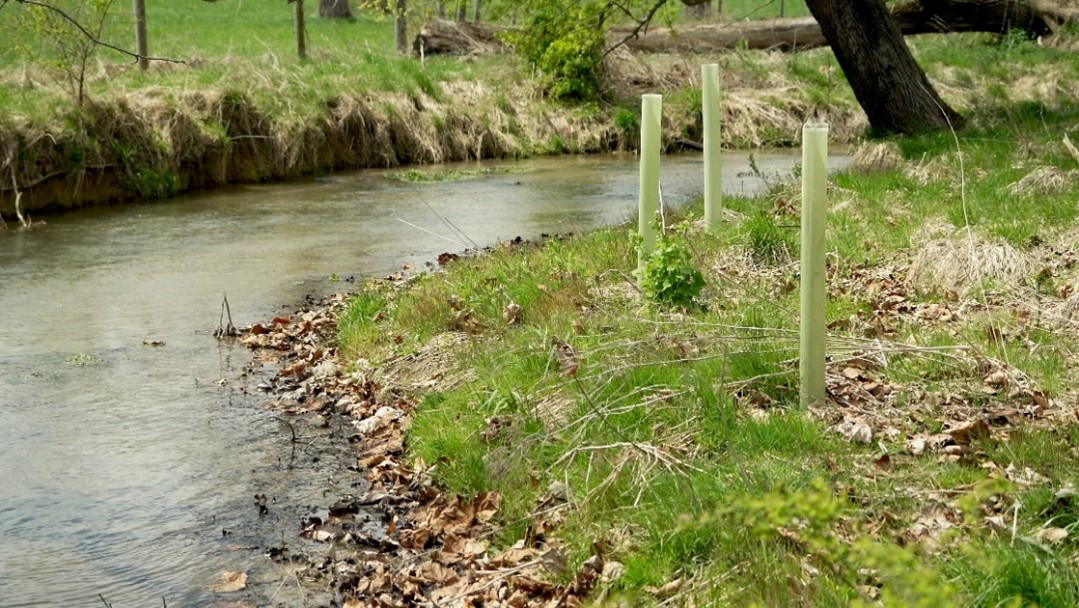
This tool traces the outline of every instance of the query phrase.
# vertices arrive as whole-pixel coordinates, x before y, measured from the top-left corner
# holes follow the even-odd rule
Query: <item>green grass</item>
[[[1010,244],[1035,260],[1076,225],[1079,185],[1073,180],[1057,192],[1012,194],[1009,186],[1040,165],[1068,166],[1057,143],[1064,132],[1079,140],[1079,111],[1068,104],[1031,106],[1013,99],[989,106],[961,132],[895,140],[904,158],[899,169],[881,174],[835,174],[827,247],[833,268],[828,319],[837,323],[829,347],[838,357],[867,346],[865,338],[913,345],[916,350],[884,354],[885,365],[863,372],[894,391],[886,400],[812,414],[797,408],[797,272],[789,257],[797,255],[797,191],[784,184],[765,197],[728,199],[729,220],[713,235],[692,228],[687,235],[694,265],[705,274],[704,309],[670,311],[642,301],[629,279],[637,255],[624,230],[607,230],[539,245],[500,248],[479,258],[462,259],[400,291],[374,288],[357,299],[342,325],[339,343],[345,355],[373,361],[425,353],[448,334],[462,336],[445,371],[463,383],[424,392],[409,439],[411,455],[435,466],[435,478],[448,490],[464,494],[495,490],[505,496],[496,543],[512,544],[541,519],[569,552],[571,568],[587,558],[598,541],[627,568],[607,594],[633,606],[657,604],[647,588],[686,578],[683,597],[717,605],[1011,605],[1072,606],[1077,600],[1079,501],[1066,489],[1078,476],[1079,423],[1071,416],[998,427],[959,456],[910,452],[905,441],[945,431],[970,416],[1030,406],[1030,393],[984,390],[988,361],[1020,371],[1028,388],[1066,404],[1077,381],[1077,336],[1060,327],[1020,319],[1019,311],[1053,304],[1058,287],[1075,277],[1061,265],[1048,273],[1036,265],[1015,283],[992,285],[999,298],[913,288],[904,271],[927,224],[969,225],[981,236]],[[883,416],[870,445],[852,444],[831,430],[846,415]],[[916,312],[930,305],[960,308],[966,312],[951,321],[921,320]],[[575,375],[565,374],[551,337],[570,344],[579,357]],[[1067,528],[1073,536],[1055,545],[1032,540],[1045,527]],[[547,513],[554,487],[569,488],[570,507]],[[924,531],[934,509],[949,515],[951,530]],[[502,314],[510,302],[521,306],[520,323],[508,324]],[[898,290],[907,309],[890,309],[883,303]],[[969,54],[1009,52],[995,47],[969,46]],[[994,337],[1001,328],[1009,336],[1004,346]],[[875,464],[886,449],[887,469]]]
[[[399,58],[393,49],[393,23],[383,16],[369,10],[356,10],[354,21],[319,19],[314,6],[308,7],[308,60],[300,60],[295,53],[291,4],[266,2],[232,2],[200,3],[150,3],[147,8],[149,54],[183,63],[155,62],[149,72],[141,72],[122,54],[100,47],[90,69],[90,98],[100,98],[141,89],[153,89],[175,97],[185,91],[209,89],[246,91],[264,112],[278,114],[306,114],[339,91],[396,91],[440,97],[442,81],[475,79],[483,72],[506,73],[506,61],[469,64],[434,56],[422,66],[407,58]],[[40,101],[46,89],[19,87],[10,76],[0,84],[0,105],[41,120],[48,120]],[[33,44],[33,33],[5,25],[5,31],[12,33],[11,44],[0,49],[0,65],[11,74],[26,69],[29,78],[48,84],[49,79],[32,65],[25,67],[18,47]],[[129,50],[134,47],[132,19],[129,4],[115,3],[104,41]],[[4,14],[5,23],[15,23],[16,14]],[[29,9],[16,5],[4,13]]]

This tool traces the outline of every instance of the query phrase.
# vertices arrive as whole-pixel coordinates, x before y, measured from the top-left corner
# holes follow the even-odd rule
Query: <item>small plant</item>
[[[175,196],[178,191],[178,183],[176,177],[171,173],[148,168],[133,171],[129,177],[125,179],[124,184],[126,190],[141,199],[148,200]]]
[[[637,271],[642,289],[649,300],[663,306],[688,309],[700,308],[700,303],[696,300],[705,285],[703,274],[694,266],[686,235],[688,226],[683,223],[669,233],[661,230],[654,250],[647,258],[643,268]],[[644,246],[638,242],[638,248]]]
[[[774,217],[764,212],[760,212],[746,221],[745,227],[749,250],[754,260],[760,263],[769,264],[779,264],[791,261],[794,249],[793,239],[784,229],[777,224]]]
[[[636,134],[640,127],[638,113],[630,109],[622,107],[619,107],[614,110],[613,121],[618,130],[623,133],[629,135]]]

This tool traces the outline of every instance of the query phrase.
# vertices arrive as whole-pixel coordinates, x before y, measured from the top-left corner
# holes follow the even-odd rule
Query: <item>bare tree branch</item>
[[[47,10],[52,11],[71,24],[76,28],[87,38],[96,45],[110,49],[133,58],[135,62],[144,59],[148,61],[156,61],[181,64],[187,64],[187,61],[161,57],[143,56],[99,39],[89,31],[80,23],[61,9],[55,6],[35,0],[14,0],[18,4],[38,7]],[[0,6],[0,11],[8,4],[9,0],[4,0]]]
[[[667,0],[657,0],[642,19],[637,20],[637,25],[619,41],[605,50],[602,58],[605,58],[617,49],[638,36],[642,30],[646,30],[657,12],[667,3]],[[618,5],[624,11],[627,9]]]

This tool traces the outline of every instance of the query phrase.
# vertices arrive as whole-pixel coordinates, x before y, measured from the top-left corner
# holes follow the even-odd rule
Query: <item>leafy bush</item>
[[[693,265],[691,252],[686,239],[686,226],[683,224],[669,234],[661,230],[654,251],[646,258],[643,268],[637,271],[640,281],[640,285],[647,298],[653,302],[667,307],[696,308],[700,306],[696,299],[705,285],[703,274]],[[644,246],[638,243],[638,248]]]
[[[602,52],[605,42],[601,19],[600,4],[589,2],[583,3],[567,0],[552,0],[538,5],[530,16],[526,28],[509,35],[509,40],[525,58],[542,71],[546,88],[553,97],[561,99],[590,100],[598,97]]]

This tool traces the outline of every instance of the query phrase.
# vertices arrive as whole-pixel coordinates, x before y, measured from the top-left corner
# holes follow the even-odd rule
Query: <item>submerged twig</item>
[[[221,339],[231,337],[236,337],[240,335],[239,330],[234,326],[229,305],[227,299],[227,294],[224,294],[221,309],[221,315],[219,319],[219,326],[214,333],[214,338]],[[224,320],[227,315],[228,321],[226,326]]]

